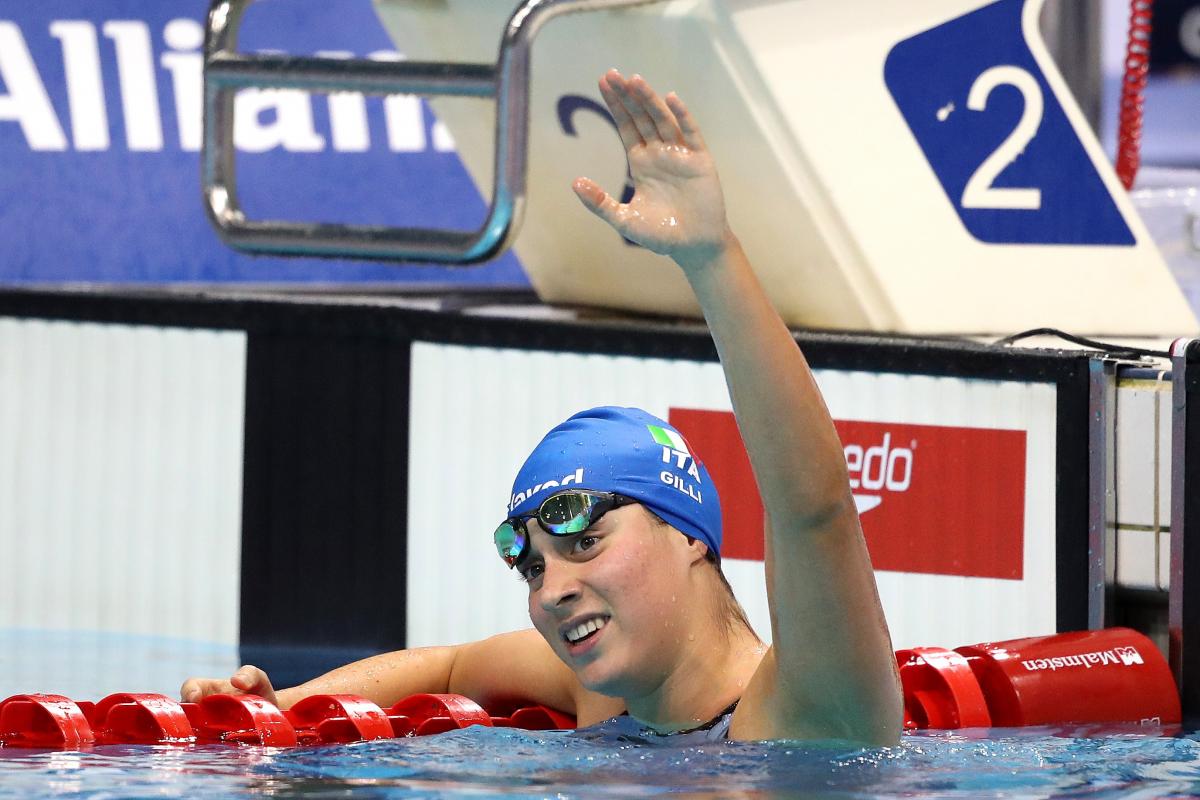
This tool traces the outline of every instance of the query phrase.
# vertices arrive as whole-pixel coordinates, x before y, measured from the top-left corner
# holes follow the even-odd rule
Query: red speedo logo
[[[857,509],[862,514],[880,505],[883,500],[882,492],[905,492],[911,487],[914,455],[918,442],[912,439],[908,447],[892,446],[892,435],[890,431],[884,433],[882,443],[866,446],[856,443],[845,444],[844,450],[851,486]]]
[[[1023,577],[1023,554],[1026,435],[1025,431],[838,420],[835,424],[843,444],[851,486],[873,562],[876,570],[1008,579]],[[756,485],[731,412],[671,409],[669,422],[681,431],[708,468],[721,497],[724,526],[723,557],[756,560],[763,559],[763,512]]]

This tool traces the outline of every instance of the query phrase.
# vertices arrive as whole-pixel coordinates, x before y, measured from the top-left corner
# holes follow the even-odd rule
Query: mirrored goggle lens
[[[549,532],[559,535],[578,533],[586,529],[594,519],[593,513],[605,498],[592,494],[571,492],[560,494],[547,499],[539,509],[538,516],[539,521]]]
[[[508,563],[510,567],[515,565],[525,553],[528,541],[525,532],[517,528],[511,523],[506,521],[497,528],[494,534],[495,545],[500,556]]]

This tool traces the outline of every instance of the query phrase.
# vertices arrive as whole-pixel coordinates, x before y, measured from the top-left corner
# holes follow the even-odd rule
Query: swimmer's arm
[[[684,267],[703,309],[723,365],[736,417],[764,503],[766,523],[766,562],[773,646],[745,696],[732,733],[736,738],[844,738],[876,744],[895,743],[900,731],[901,706],[892,648],[848,480],[842,446],[811,370],[798,346],[768,300],[736,239],[730,236],[716,257]]]
[[[627,79],[612,70],[601,79],[600,88],[617,124],[635,182],[635,195],[624,205],[586,178],[576,181],[575,191],[587,207],[627,237],[678,262],[702,307],[721,360],[739,426],[763,500],[767,523],[767,570],[774,645],[740,704],[731,732],[738,738],[834,737],[884,743],[897,740],[901,722],[900,696],[891,646],[848,481],[842,448],[820,391],[800,349],[764,293],[737,238],[729,229],[716,169],[695,121],[677,97],[659,98],[641,77]]]
[[[276,690],[266,672],[253,665],[242,666],[230,679],[189,678],[179,690],[183,702],[197,702],[207,696],[215,694],[255,694],[286,710],[308,696],[323,694],[351,694],[361,696],[385,708],[409,695],[419,693],[446,693],[459,647],[430,647],[380,654],[338,668],[298,686]]]
[[[307,696],[322,694],[355,694],[386,708],[416,693],[450,693],[464,695],[487,707],[507,702],[545,705],[577,716],[581,725],[592,724],[622,712],[621,703],[585,690],[534,629],[496,635],[484,640],[458,646],[419,648],[382,654],[348,664],[298,686],[274,691],[265,672],[252,666],[242,667],[231,680],[189,679],[181,689],[182,700],[194,702],[209,694],[246,692],[263,696],[285,710]]]
[[[458,648],[449,683],[451,693],[466,695],[486,706],[502,705],[519,702],[544,705],[575,715],[579,728],[592,725],[622,713],[625,709],[623,701],[589,691],[582,686],[573,671],[562,662],[542,636],[534,628],[500,635]]]

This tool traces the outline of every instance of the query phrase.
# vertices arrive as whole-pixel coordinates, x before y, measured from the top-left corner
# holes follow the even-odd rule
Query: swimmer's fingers
[[[254,694],[262,697],[273,704],[277,704],[275,691],[266,672],[259,668],[252,665],[244,665],[231,677],[230,682],[234,688],[248,694]]]
[[[181,685],[180,696],[182,702],[195,703],[210,695],[219,694],[237,694],[236,690],[227,679],[190,678]]]
[[[657,128],[640,99],[635,95],[629,82],[624,79],[620,74],[613,70],[606,74],[605,78],[609,87],[617,98],[624,111],[632,120],[642,140],[648,143],[654,142],[660,139]]]
[[[599,87],[602,95],[617,126],[618,132],[623,144],[627,151],[645,143],[632,118],[625,109],[617,94],[608,84],[608,73],[599,80]],[[613,69],[610,73],[616,73]]]
[[[573,187],[576,194],[587,208],[617,230],[624,235],[626,226],[624,217],[621,212],[621,206],[616,200],[593,181],[587,178],[581,177],[574,182]]]
[[[655,127],[659,138],[665,143],[674,145],[684,142],[681,130],[672,111],[641,75],[634,75],[629,84],[631,89]]]
[[[190,678],[183,683],[180,690],[180,697],[183,702],[198,702],[208,696],[218,694],[253,694],[262,697],[273,704],[277,704],[276,694],[266,673],[259,668],[248,665],[242,667],[229,679]]]
[[[706,150],[706,144],[698,126],[684,102],[672,91],[666,97],[665,101],[679,127],[682,141],[689,149],[697,151]]]

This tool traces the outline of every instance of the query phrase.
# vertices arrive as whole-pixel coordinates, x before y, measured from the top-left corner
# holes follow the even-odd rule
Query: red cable
[[[1121,93],[1116,171],[1126,189],[1132,188],[1140,163],[1140,152],[1144,115],[1144,96],[1149,68],[1150,40],[1152,25],[1153,0],[1131,0],[1131,14],[1127,52]]]

